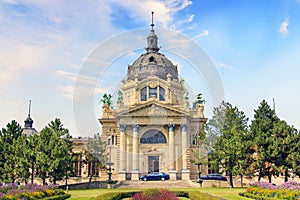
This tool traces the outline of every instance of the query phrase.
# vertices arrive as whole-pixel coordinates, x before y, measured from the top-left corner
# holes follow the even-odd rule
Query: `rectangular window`
[[[141,101],[147,101],[147,87],[143,87],[145,88],[141,89]]]
[[[157,88],[150,88],[149,86],[149,97],[152,97],[157,98]]]
[[[163,87],[159,87],[159,100],[161,101],[165,101],[165,89]]]

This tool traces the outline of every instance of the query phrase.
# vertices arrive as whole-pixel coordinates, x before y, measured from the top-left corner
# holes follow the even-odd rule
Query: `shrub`
[[[53,196],[45,198],[43,199],[46,200],[64,200],[71,197],[71,195],[69,194],[62,194],[64,195]]]

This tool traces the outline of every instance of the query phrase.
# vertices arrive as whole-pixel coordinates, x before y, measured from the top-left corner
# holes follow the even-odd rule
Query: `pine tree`
[[[274,173],[274,175],[278,172],[274,167],[273,146],[271,145],[275,142],[274,139],[274,126],[278,120],[279,120],[275,114],[274,110],[271,109],[267,102],[263,100],[257,110],[255,110],[254,119],[250,127],[251,133],[251,140],[255,142],[253,148],[256,149],[256,157],[254,163],[254,167],[259,173],[258,181],[267,174],[269,182],[271,182],[271,178]]]
[[[56,120],[50,122],[40,133],[38,139],[36,148],[38,153],[36,159],[36,165],[38,170],[38,174],[40,178],[42,178],[44,185],[46,182],[46,177],[47,179],[49,174],[49,176],[54,184],[59,180],[62,180],[67,173],[70,169],[71,156],[72,144],[70,140],[70,137],[68,129],[63,128],[63,124],[61,123],[59,119],[54,119]]]
[[[215,153],[218,160],[218,163],[222,166],[223,170],[229,173],[229,178],[230,186],[234,188],[233,181],[233,175],[239,175],[243,174],[244,166],[245,164],[240,161],[245,160],[247,155],[245,149],[249,148],[248,143],[244,142],[247,134],[247,123],[248,119],[241,110],[240,112],[237,107],[232,107],[229,103],[228,106],[225,111],[224,124],[220,131],[220,135],[215,145]]]
[[[288,167],[289,165],[291,170],[292,168],[293,177],[295,176],[299,176],[300,178],[300,153],[299,155],[300,149],[300,132],[299,132],[293,128],[293,131],[291,132],[290,139],[289,148],[290,146],[290,152],[288,156],[287,155],[287,159]]]
[[[1,177],[4,182],[14,182],[16,178],[16,171],[15,173],[16,168],[15,168],[17,160],[17,156],[15,152],[15,148],[14,143],[22,134],[22,129],[20,125],[14,120],[12,120],[11,123],[7,123],[6,129],[2,127],[2,131],[0,132],[1,140],[2,145],[0,155],[1,163],[0,165]]]

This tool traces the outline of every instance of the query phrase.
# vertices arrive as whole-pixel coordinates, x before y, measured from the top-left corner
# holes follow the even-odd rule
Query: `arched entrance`
[[[166,139],[165,135],[161,132],[157,130],[149,130],[145,132],[142,136],[140,140],[140,143],[143,144],[153,144],[166,143]]]
[[[153,129],[154,130],[149,130],[144,133],[140,139],[140,143],[143,144],[165,144],[167,141],[165,136],[161,131]],[[158,172],[160,168],[160,158],[159,154],[156,150],[155,145],[151,145],[151,149],[148,156],[148,172]]]

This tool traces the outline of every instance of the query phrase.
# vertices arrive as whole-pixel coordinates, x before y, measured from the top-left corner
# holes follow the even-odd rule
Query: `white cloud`
[[[6,40],[1,43],[0,52],[0,64],[1,68],[0,81],[7,81],[18,77],[24,73],[24,72],[32,70],[39,67],[46,57],[44,50],[40,45],[29,44],[16,40]]]
[[[203,30],[202,32],[194,37],[193,40],[197,40],[198,38],[203,37],[209,35],[209,34],[208,30]]]
[[[191,15],[189,16],[185,19],[176,21],[172,26],[171,24],[171,29],[174,30],[176,30],[183,25],[188,23],[189,24],[192,22],[195,16],[196,15]]]
[[[143,0],[145,1],[137,0],[124,0],[120,1],[118,0],[114,0],[112,1],[122,6],[129,11],[132,18],[138,19],[142,19],[145,21],[149,21],[150,23],[150,19],[151,15],[150,16],[151,11],[153,11],[157,14],[154,14],[154,23],[157,24],[161,24],[163,28],[168,28],[172,22],[173,20],[173,16],[172,16],[174,13],[184,9],[188,6],[192,4],[192,1],[188,0],[168,0],[164,1],[154,0]]]
[[[289,33],[288,27],[289,25],[289,20],[287,17],[284,22],[282,22],[279,29],[279,33],[284,37],[288,35]]]
[[[233,67],[224,63],[217,63],[216,66],[219,67],[231,70],[235,69]]]

